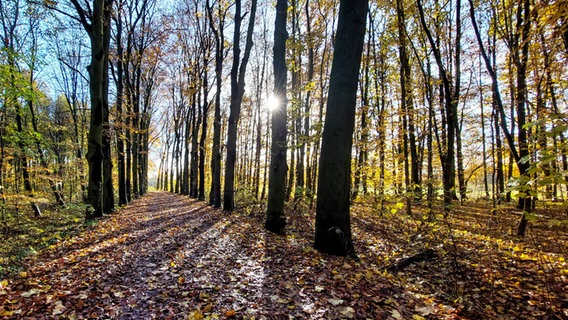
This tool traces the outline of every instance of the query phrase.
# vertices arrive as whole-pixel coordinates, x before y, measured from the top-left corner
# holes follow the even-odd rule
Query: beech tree
[[[329,89],[319,165],[318,186],[317,190],[316,225],[314,247],[320,251],[337,255],[355,255],[352,239],[350,221],[351,150],[355,116],[355,108],[357,97],[357,86],[365,33],[366,21],[368,9],[368,0],[342,0],[340,4],[338,25],[335,42]]]
[[[287,72],[285,55],[287,35],[286,27],[287,13],[287,0],[278,0],[276,6],[276,13],[274,33],[274,46],[273,50],[274,58],[273,62],[274,76],[274,96],[277,104],[272,112],[272,132],[271,157],[269,173],[269,180],[268,201],[265,228],[268,230],[278,234],[283,234],[285,226],[284,207],[284,203],[286,196],[286,178],[287,166],[286,161],[287,145],[287,101],[286,94]]]
[[[241,0],[235,0],[235,14],[233,44],[233,59],[230,78],[231,78],[231,90],[230,113],[228,122],[227,145],[227,157],[225,167],[225,176],[223,196],[223,208],[227,211],[233,211],[235,205],[234,200],[235,166],[237,154],[236,149],[238,126],[242,101],[245,89],[245,74],[253,43],[252,39],[255,21],[257,0],[252,0],[250,8],[249,17],[245,47],[242,59],[240,57],[240,40],[241,36],[240,32],[241,23],[244,17],[241,12]]]
[[[222,76],[225,46],[224,30],[225,18],[228,8],[224,7],[222,1],[217,2],[218,7],[217,15],[214,14],[213,7],[209,4],[209,0],[206,3],[207,14],[209,21],[209,26],[213,34],[215,42],[215,79],[216,87],[214,107],[213,132],[212,152],[211,163],[211,184],[209,198],[209,203],[217,207],[221,207],[221,95],[223,75]],[[214,18],[216,15],[217,23]]]
[[[77,0],[70,1],[78,16],[59,10],[56,6],[51,8],[80,22],[89,36],[91,47],[91,62],[88,69],[89,73],[90,98],[91,106],[88,140],[88,148],[86,156],[89,168],[87,195],[87,202],[90,206],[86,213],[86,219],[99,217],[114,210],[114,201],[112,187],[112,174],[108,171],[113,169],[110,157],[110,147],[103,144],[110,144],[110,137],[108,121],[109,104],[108,99],[108,93],[109,77],[108,73],[109,59],[110,27],[112,0],[94,0],[92,6],[86,3],[82,4]]]

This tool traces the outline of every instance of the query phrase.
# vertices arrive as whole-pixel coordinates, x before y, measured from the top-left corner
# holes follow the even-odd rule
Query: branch
[[[73,66],[71,65],[62,58],[59,58],[57,59],[67,67],[78,74],[87,82],[89,82],[89,79],[82,74],[82,72],[81,72]]]
[[[70,0],[71,4],[72,3],[76,10],[79,16],[79,18],[73,16],[67,13],[61,11],[57,9],[54,9],[80,22],[83,26],[89,35],[91,36],[92,32],[92,26],[89,22],[88,20],[87,13],[83,7],[79,4],[77,0]]]

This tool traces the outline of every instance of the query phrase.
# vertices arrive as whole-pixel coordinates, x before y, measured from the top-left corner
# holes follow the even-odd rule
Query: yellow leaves
[[[31,296],[39,293],[40,292],[39,290],[34,288],[35,289],[32,289],[21,294],[22,297],[27,298]]]
[[[52,312],[53,317],[54,316],[62,314],[65,311],[66,307],[64,306],[62,301],[58,300],[57,302],[56,300],[55,306]]]
[[[225,316],[228,318],[231,318],[236,316],[236,311],[232,309],[230,310],[229,310],[225,312]]]
[[[21,278],[27,278],[28,276],[27,272],[20,272],[19,274]]]
[[[402,315],[400,314],[398,310],[395,309],[391,311],[391,317],[392,317],[397,320],[399,320],[403,319]]]
[[[22,310],[19,309],[15,310],[10,310],[0,309],[0,317],[12,317],[16,315],[18,315],[22,313]]]
[[[212,311],[213,307],[213,305],[211,304],[209,304],[203,308],[203,312],[206,313],[210,313]]]
[[[186,281],[184,277],[182,276],[181,275],[178,279],[178,284],[183,285],[185,282]]]
[[[201,310],[196,310],[188,314],[188,320],[202,320],[219,319],[219,315],[214,313],[209,315],[205,315],[210,313],[213,309],[213,304],[209,304],[206,306]]]
[[[433,306],[429,305],[421,308],[417,308],[414,310],[420,314],[420,315],[425,317],[431,315],[429,314],[433,314],[435,310],[434,310]]]
[[[204,319],[204,315],[199,311],[198,310],[191,312],[188,317],[188,320],[202,320]]]
[[[537,260],[528,255],[524,253],[523,253],[518,257],[522,260]]]
[[[199,299],[203,301],[204,301],[208,300],[210,296],[206,293],[202,292],[199,295]]]
[[[327,299],[329,303],[333,305],[333,306],[337,306],[343,304],[344,302],[344,300],[340,299]]]

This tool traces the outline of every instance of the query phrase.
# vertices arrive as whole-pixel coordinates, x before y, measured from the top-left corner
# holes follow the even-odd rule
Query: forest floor
[[[0,318],[27,319],[80,319],[93,318],[132,319],[348,319],[568,319],[568,266],[565,260],[568,241],[567,213],[564,208],[552,206],[539,210],[524,240],[511,236],[518,214],[511,209],[494,211],[474,203],[454,208],[447,220],[440,216],[432,223],[422,217],[425,209],[417,207],[412,218],[400,212],[400,205],[394,205],[384,215],[379,215],[373,205],[360,203],[352,208],[353,235],[360,261],[321,254],[312,248],[314,213],[302,204],[290,205],[286,237],[263,231],[263,208],[253,206],[232,215],[187,197],[163,192],[152,192],[74,236],[66,238],[24,261],[24,270],[0,281]],[[423,252],[430,253],[415,261],[401,259]]]

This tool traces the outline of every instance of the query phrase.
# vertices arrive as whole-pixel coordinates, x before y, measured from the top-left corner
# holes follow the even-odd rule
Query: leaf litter
[[[124,319],[370,319],[432,319],[521,318],[560,319],[568,317],[567,268],[563,254],[540,251],[530,244],[481,234],[457,218],[450,233],[442,223],[429,223],[394,214],[379,217],[367,206],[353,206],[353,229],[359,261],[321,254],[310,247],[313,236],[313,214],[305,208],[289,212],[288,235],[279,236],[263,231],[263,211],[260,207],[251,214],[229,214],[199,201],[166,192],[153,192],[100,221],[96,227],[27,260],[27,270],[18,276],[0,281],[0,317],[8,319],[88,319],[101,318]],[[426,247],[433,248],[438,252],[434,259],[414,263],[397,272],[386,271],[387,266]],[[564,245],[566,239],[557,237]]]

